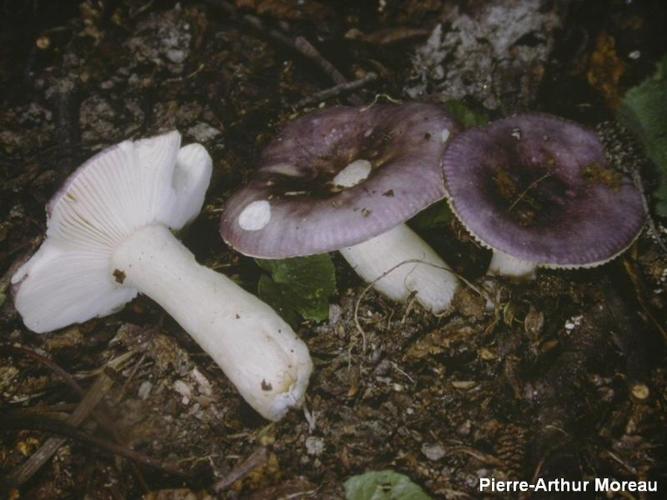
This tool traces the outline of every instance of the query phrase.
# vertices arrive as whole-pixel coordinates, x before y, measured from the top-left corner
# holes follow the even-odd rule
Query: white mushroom
[[[15,304],[27,327],[39,334],[114,312],[139,293],[148,295],[165,309],[217,363],[248,403],[267,419],[278,420],[291,408],[302,403],[312,366],[307,347],[271,308],[224,276],[198,264],[192,253],[175,238],[170,229],[179,230],[201,211],[212,168],[211,158],[201,145],[193,144],[180,148],[180,134],[175,131],[154,138],[123,142],[103,151],[88,161],[73,174],[48,206],[47,235],[39,250],[11,278],[16,287]]]

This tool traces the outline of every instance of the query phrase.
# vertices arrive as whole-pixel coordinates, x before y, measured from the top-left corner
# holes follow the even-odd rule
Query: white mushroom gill
[[[198,264],[192,254],[172,234],[170,229],[179,229],[200,212],[212,170],[211,158],[202,146],[196,144],[180,148],[180,134],[172,133],[135,142],[125,141],[98,154],[77,170],[50,204],[46,239],[38,251],[11,279],[16,286],[15,304],[27,327],[39,334],[112,312],[139,293],[145,293],[163,307],[199,344],[217,363],[250,405],[267,419],[278,420],[292,407],[302,404],[312,367],[307,347],[271,308],[236,285],[229,279]]]
[[[424,308],[435,313],[445,310],[449,305],[458,286],[458,281],[453,274],[449,272],[447,264],[413,231],[406,224],[401,224],[386,232],[359,244],[339,250],[342,255],[365,281],[373,284],[374,288],[391,299],[404,302],[414,292],[417,300]]]

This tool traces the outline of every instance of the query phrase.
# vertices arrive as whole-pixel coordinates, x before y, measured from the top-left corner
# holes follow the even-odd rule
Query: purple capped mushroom
[[[645,217],[640,194],[630,180],[609,166],[602,145],[594,132],[572,122],[547,114],[523,114],[493,122],[486,127],[467,130],[454,139],[445,153],[443,167],[448,199],[456,215],[481,244],[494,250],[489,273],[513,276],[533,276],[536,267],[563,268],[593,267],[606,263],[627,249],[637,237],[643,225]]]
[[[201,209],[212,171],[212,160],[202,145],[196,144],[180,147],[181,135],[175,131],[154,138],[122,142],[99,153],[74,172],[47,206],[47,235],[41,247],[11,278],[15,288],[15,305],[27,327],[38,334],[113,313],[141,292],[149,296],[163,307],[217,363],[250,405],[268,420],[279,420],[290,407],[301,405],[312,368],[312,363],[306,346],[271,308],[224,276],[198,264],[193,255],[172,233],[194,219]]]
[[[260,166],[250,183],[230,198],[226,204],[220,225],[221,235],[228,244],[243,254],[264,259],[274,259],[309,255],[339,250],[360,276],[389,298],[403,302],[412,292],[426,309],[437,312],[447,307],[457,286],[456,278],[445,269],[446,265],[428,245],[403,223],[431,204],[443,198],[444,190],[440,161],[450,137],[460,130],[454,121],[438,106],[419,103],[400,105],[375,105],[361,108],[337,107],[311,113],[289,123],[263,151]]]

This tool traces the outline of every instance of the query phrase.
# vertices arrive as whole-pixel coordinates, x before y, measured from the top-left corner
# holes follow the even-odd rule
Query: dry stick
[[[106,450],[112,453],[129,459],[135,462],[146,465],[183,478],[188,478],[189,476],[181,471],[176,467],[170,464],[164,464],[156,460],[130,449],[91,435],[76,428],[76,426],[66,421],[61,421],[57,419],[38,417],[33,417],[22,414],[18,417],[9,416],[5,415],[0,417],[0,423],[3,429],[29,430],[42,431],[58,434],[90,444]],[[64,441],[67,438],[49,438]]]
[[[500,466],[503,465],[503,462],[494,456],[466,446],[456,446],[446,449],[451,453],[460,453],[468,455],[472,457],[486,465]]]
[[[549,177],[553,175],[552,172],[547,172],[542,176],[531,183],[515,200],[509,207],[508,212],[511,212],[516,205],[522,200],[531,189],[535,187],[544,180]]]
[[[43,364],[49,368],[62,378],[66,384],[80,396],[84,396],[84,390],[76,380],[66,371],[56,363],[50,359],[32,350],[20,346],[4,345],[0,344],[0,350],[4,349],[25,355]],[[121,443],[120,437],[112,420],[107,414],[104,402],[100,403],[101,411],[96,410],[91,413],[94,419],[113,437],[116,442]],[[148,487],[140,470],[133,464],[134,471],[139,482],[146,492]],[[128,380],[124,384],[117,402],[120,401],[126,387],[138,366],[145,357],[145,353],[135,367]]]
[[[40,354],[30,349],[16,345],[0,344],[0,350],[8,351],[24,355],[33,359],[46,366],[54,372],[73,390],[78,394],[83,396],[84,390],[72,376],[55,362],[47,357]]]
[[[355,325],[362,338],[362,353],[365,353],[366,349],[366,337],[364,329],[361,326],[358,316],[358,312],[361,301],[366,294],[373,286],[377,282],[401,266],[406,264],[415,263],[424,264],[434,268],[448,271],[459,279],[466,285],[482,297],[491,300],[489,296],[474,285],[468,280],[448,267],[434,264],[418,259],[409,259],[400,262],[386,271],[370,282],[368,284],[362,291],[356,301],[354,309],[354,317]]]
[[[20,486],[30,479],[53,455],[66,441],[64,438],[49,438],[27,461],[12,472],[9,476],[9,482],[15,486]],[[81,424],[93,410],[113,384],[113,380],[103,373],[102,373],[88,391],[76,409],[69,417],[66,422],[67,424],[75,427]],[[107,363],[108,365],[117,368],[128,359],[135,354],[133,350]]]
[[[224,478],[215,484],[214,489],[215,493],[220,493],[230,487],[232,484],[246,476],[254,470],[265,465],[268,461],[268,451],[266,447],[260,447],[249,455],[248,457],[239,464],[235,466],[233,470]]]
[[[51,359],[32,350],[21,346],[4,344],[0,344],[0,351],[4,350],[24,355],[33,359],[46,366],[54,372],[75,392],[80,396],[84,396],[85,392],[79,383],[70,374]],[[104,429],[112,435],[114,439],[118,440],[117,432],[113,423],[109,416],[102,412],[98,411],[94,411],[93,416]]]
[[[317,63],[325,73],[332,79],[335,84],[342,84],[347,82],[345,76],[336,69],[335,66],[323,57],[319,51],[306,39],[302,36],[297,36],[294,40],[294,47],[302,54],[306,57]]]
[[[322,56],[320,52],[307,40],[303,36],[298,36],[294,39],[275,29],[266,27],[260,18],[247,14],[241,16],[233,5],[224,0],[205,0],[205,2],[216,7],[220,8],[233,18],[262,33],[270,38],[299,53],[315,64],[333,81],[335,85],[339,85],[347,83],[345,76],[337,70],[335,66]],[[354,105],[360,105],[364,102],[357,96],[351,96],[347,99]]]
[[[377,79],[377,73],[370,72],[363,78],[349,82],[342,83],[311,95],[302,99],[295,104],[297,108],[320,102],[333,97],[361,88]]]
[[[135,364],[124,383],[123,384],[115,401],[116,404],[120,402],[124,396],[128,386],[131,382],[138,371],[138,370],[143,363],[147,356],[147,352],[144,352],[140,358]]]

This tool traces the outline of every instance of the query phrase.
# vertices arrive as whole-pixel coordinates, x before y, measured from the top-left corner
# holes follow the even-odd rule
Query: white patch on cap
[[[300,175],[299,170],[296,166],[286,163],[279,163],[267,167],[263,167],[263,170],[273,173],[282,175],[286,176],[295,177]]]
[[[372,169],[372,165],[368,160],[362,159],[357,159],[349,164],[338,173],[333,180],[333,184],[340,187],[349,188],[354,186],[365,180],[369,176]]]
[[[271,207],[269,202],[265,200],[257,200],[247,205],[238,217],[239,226],[246,231],[255,231],[263,229],[269,222],[271,218]]]
[[[450,135],[450,131],[446,128],[443,128],[441,132],[441,139],[442,143],[446,143]]]

